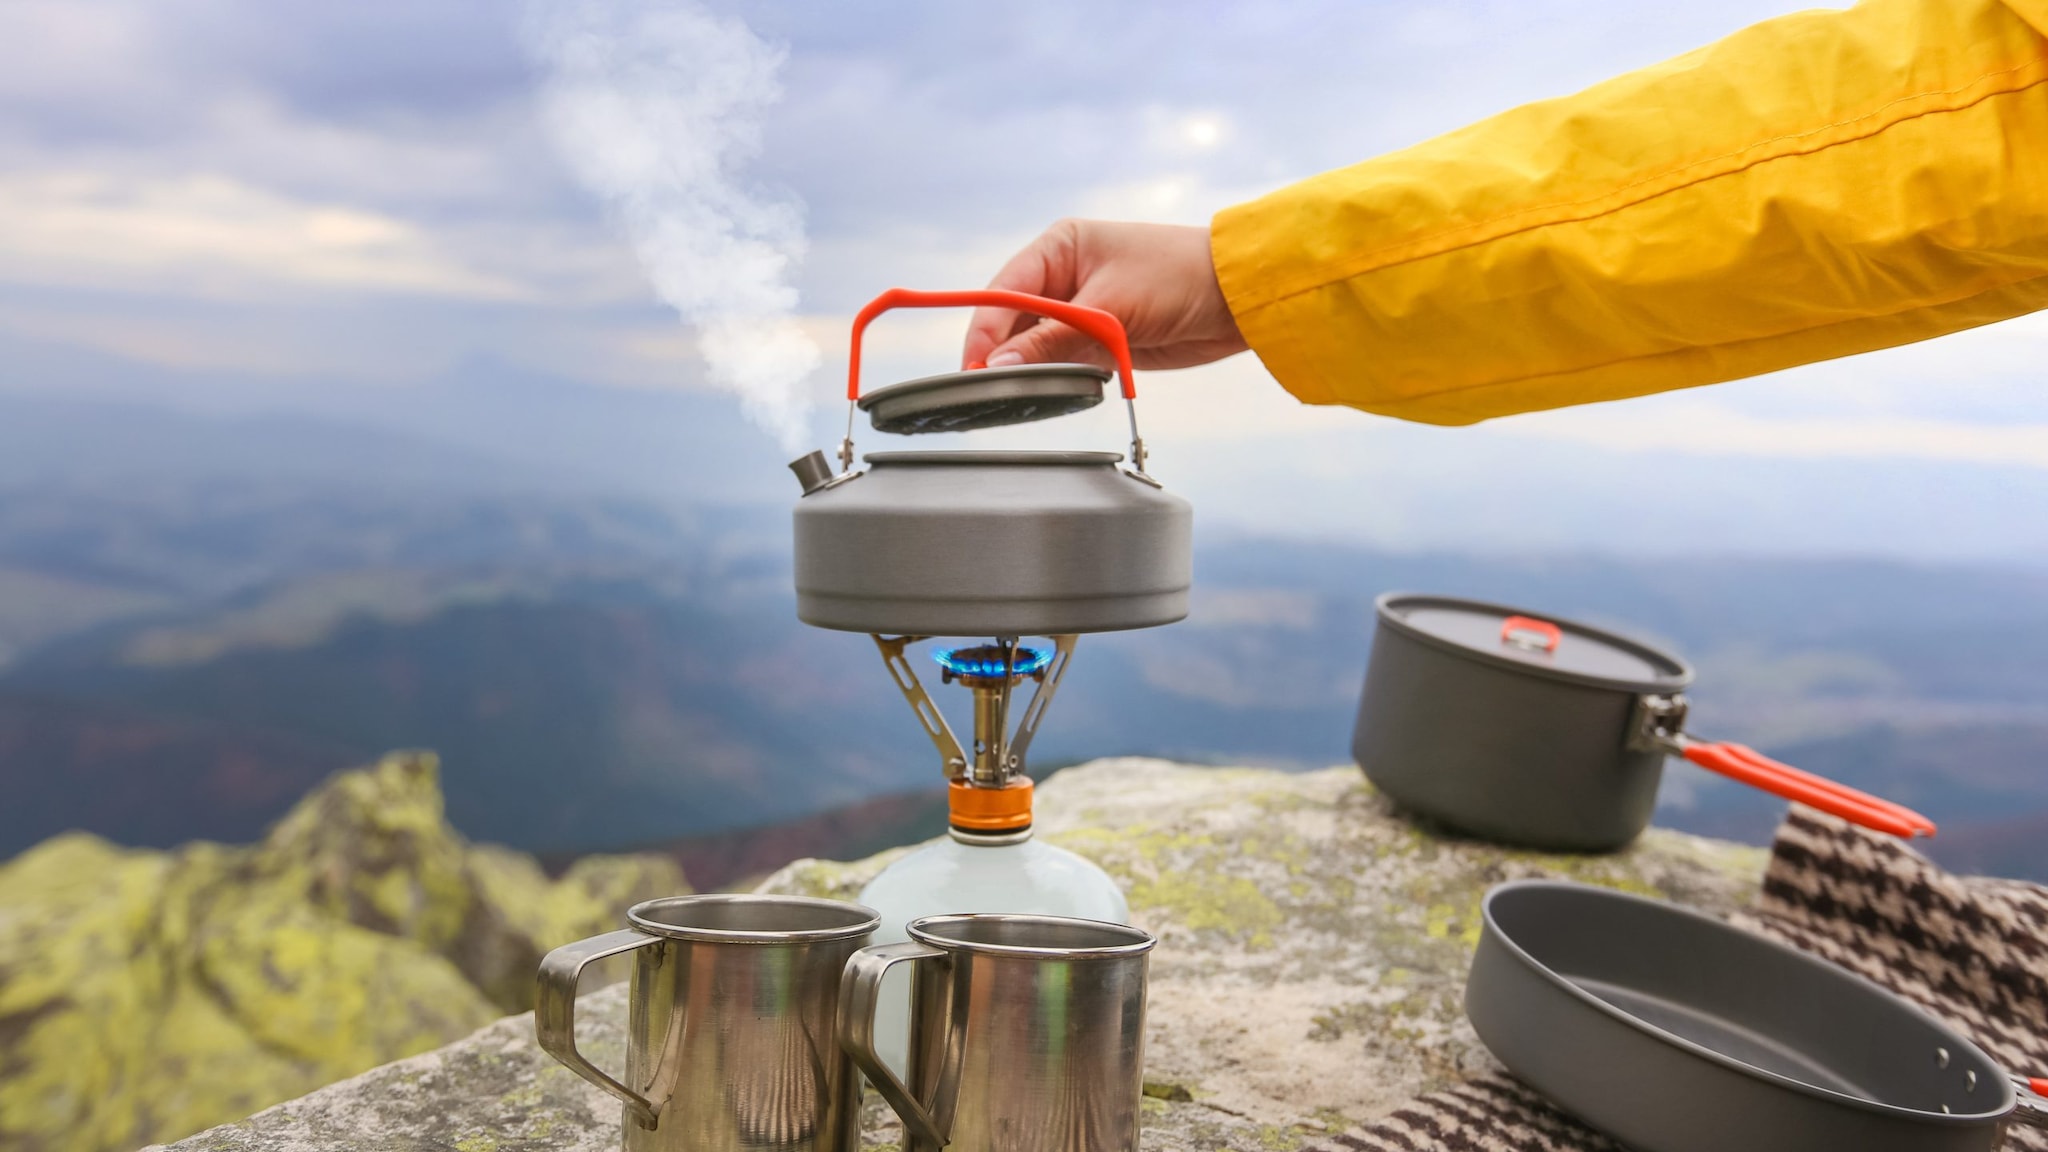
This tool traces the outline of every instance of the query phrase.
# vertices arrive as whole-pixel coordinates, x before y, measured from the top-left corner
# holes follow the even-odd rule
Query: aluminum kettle
[[[877,634],[989,636],[1053,635],[1121,630],[1168,624],[1186,617],[1191,579],[1192,508],[1145,472],[1145,449],[1136,427],[1134,383],[1126,335],[1115,317],[1096,309],[1003,290],[932,292],[892,289],[865,306],[853,325],[849,373],[849,425],[837,475],[819,452],[791,465],[807,488],[794,511],[795,577],[799,618],[815,626]],[[1131,419],[1132,454],[1089,451],[917,451],[872,453],[854,470],[851,425],[855,405],[869,410],[877,427],[911,431],[962,430],[1064,414],[1095,403],[1108,374],[1090,365],[1037,365],[970,369],[878,390],[863,400],[859,378],[861,337],[871,319],[892,308],[1003,306],[1057,319],[1093,336],[1112,352]]]

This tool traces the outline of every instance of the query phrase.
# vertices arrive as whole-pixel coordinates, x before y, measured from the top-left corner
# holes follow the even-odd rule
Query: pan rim
[[[1716,917],[1667,900],[1658,900],[1597,885],[1550,879],[1526,879],[1497,884],[1481,900],[1483,928],[1523,966],[1569,996],[1633,1030],[1736,1073],[1823,1100],[1886,1116],[1948,1126],[1975,1127],[2003,1122],[2018,1104],[2009,1072],[1976,1043],[1919,1006],[1859,974],[1771,938],[1736,927]],[[1933,1112],[1835,1091],[1752,1065],[1645,1021],[1595,995],[1536,958],[1497,923],[1493,908],[1497,896],[1532,889],[1563,890],[1639,904],[1666,914],[1696,919],[1718,930],[1736,932],[1758,944],[1809,965],[1818,965],[1902,1007],[1931,1025],[1959,1049],[1973,1053],[1998,1074],[1991,1077],[2000,1106],[1978,1113]]]

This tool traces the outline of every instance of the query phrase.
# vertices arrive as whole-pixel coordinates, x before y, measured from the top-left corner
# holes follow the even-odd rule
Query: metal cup
[[[1137,1152],[1142,1088],[1142,1049],[1148,954],[1156,940],[1140,929],[1097,921],[1028,915],[946,915],[912,921],[907,942],[865,948],[848,961],[840,993],[838,1029],[842,1045],[903,1121],[905,1152],[933,1152],[950,1144],[956,1152]],[[875,1052],[874,1010],[885,972],[898,963],[914,964],[907,1081],[896,1076]]]
[[[880,922],[876,911],[857,905],[802,897],[706,895],[644,901],[627,912],[632,927],[556,948],[540,964],[535,1015],[537,1036],[544,1051],[625,1103],[624,1148],[629,1152],[859,1152],[859,1079],[834,1034],[842,969]],[[624,1083],[593,1066],[574,1046],[574,1011],[578,978],[587,964],[627,952],[634,954]]]

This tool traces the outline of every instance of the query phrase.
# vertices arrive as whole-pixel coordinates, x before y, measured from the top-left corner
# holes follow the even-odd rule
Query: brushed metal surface
[[[801,497],[794,512],[795,576],[799,617],[808,624],[843,630],[898,635],[953,636],[1029,636],[1110,631],[1168,624],[1186,616],[1191,578],[1192,509],[1185,500],[1119,470],[1117,454],[1082,452],[918,452],[870,454],[866,473]]]
[[[857,905],[798,897],[713,895],[668,898],[640,903],[628,912],[632,928],[557,948],[542,961],[534,1013],[541,1048],[624,1102],[623,1145],[627,1152],[728,1152],[741,1148],[778,1152],[858,1152],[859,1076],[836,1040],[841,970],[880,922],[877,913]],[[634,954],[625,1074],[617,1080],[585,1061],[574,1045],[574,1006],[578,975],[594,959],[626,952]]]
[[[925,917],[909,925],[912,941],[862,950],[846,966],[839,1031],[846,1049],[905,1123],[905,1152],[935,1152],[942,1146],[962,1152],[1137,1152],[1142,1086],[1144,1015],[1150,934],[1128,926],[1058,917],[978,914]],[[902,962],[914,965],[908,1076],[899,1080],[875,1054],[873,1039],[874,1006],[886,969]]]

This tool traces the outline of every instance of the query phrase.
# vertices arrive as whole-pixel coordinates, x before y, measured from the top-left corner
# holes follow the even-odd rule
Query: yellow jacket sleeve
[[[1211,244],[1218,278],[1244,336],[1278,381],[1300,398],[1443,425],[1705,384],[1919,340],[2048,307],[2048,0],[1868,0],[1848,10],[1803,12],[1759,24],[1713,45],[1564,98],[1532,104],[1395,153],[1319,176],[1217,215]]]

